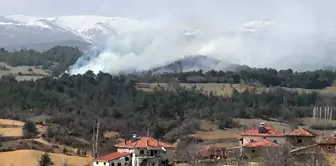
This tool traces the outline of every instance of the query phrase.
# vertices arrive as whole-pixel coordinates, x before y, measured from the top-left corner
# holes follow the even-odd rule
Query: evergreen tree
[[[39,166],[52,166],[53,164],[48,153],[44,153],[40,158],[39,162]]]
[[[37,129],[35,123],[31,122],[32,121],[27,121],[23,126],[22,130],[23,134],[23,136],[29,138],[34,137],[38,134]]]

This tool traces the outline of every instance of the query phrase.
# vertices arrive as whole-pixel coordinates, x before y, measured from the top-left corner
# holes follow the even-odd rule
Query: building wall
[[[331,145],[327,144],[324,144],[320,145],[322,144],[318,145],[322,148],[320,149],[323,149],[324,152],[329,153],[336,153],[336,145],[330,144]]]
[[[147,162],[151,163],[151,165],[149,166],[152,166],[153,162],[155,163],[161,164],[159,163],[163,160],[168,160],[172,161],[173,159],[174,153],[174,149],[170,148],[166,148],[166,152],[165,152],[160,148],[147,149],[145,148],[132,149],[124,148],[118,148],[117,151],[120,152],[128,152],[132,153],[135,152],[136,157],[140,156],[143,157],[147,156],[151,156],[151,150],[153,150],[153,155],[156,156],[158,156],[153,159],[149,159],[145,160],[147,161],[145,165],[147,166]],[[140,159],[136,159],[136,161],[135,165],[144,165],[140,162],[142,162],[142,159],[138,158]],[[156,162],[156,160],[160,160],[158,161]],[[119,165],[115,165],[113,166],[117,166]],[[156,154],[155,152],[156,150]],[[138,162],[139,160],[139,164]],[[103,166],[102,164],[101,166]],[[111,164],[110,166],[112,166]],[[123,164],[122,166],[124,166]],[[150,160],[152,161],[149,161]]]
[[[297,147],[311,145],[316,143],[315,139],[313,138],[315,137],[304,137],[300,136],[302,137],[298,136],[288,136],[287,139],[288,142],[292,144],[292,145]]]
[[[283,145],[286,143],[286,137],[266,137],[250,136],[244,136],[243,139],[243,144],[251,142],[251,140],[258,141],[265,139],[274,142],[272,141],[276,140],[278,144]]]
[[[109,162],[103,161],[94,161],[93,164],[93,166],[110,166]]]
[[[117,152],[126,152],[133,153],[133,149],[125,148],[119,148],[118,147]]]
[[[131,156],[127,156],[127,157],[122,157],[120,158],[109,162],[105,161],[97,161],[93,162],[93,166],[130,166],[131,164]],[[127,159],[128,158],[128,161]]]
[[[249,157],[261,157],[266,156],[271,154],[274,152],[272,151],[277,152],[279,151],[280,153],[280,150],[282,150],[277,147],[252,147],[254,148],[250,147],[243,147],[242,150],[244,156]],[[268,154],[269,152],[270,154]]]

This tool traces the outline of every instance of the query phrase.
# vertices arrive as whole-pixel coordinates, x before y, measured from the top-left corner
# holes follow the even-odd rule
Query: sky
[[[0,0],[0,15],[21,14],[36,16],[49,16],[72,15],[80,15],[85,14],[96,15],[117,16],[141,19],[150,17],[154,17],[159,15],[173,13],[179,15],[201,15],[199,14],[210,15],[216,18],[222,18],[223,20],[236,19],[250,19],[266,17],[277,17],[280,13],[284,15],[290,15],[296,17],[296,12],[300,12],[302,9],[307,10],[312,14],[318,17],[326,17],[331,18],[336,16],[336,12],[332,8],[336,5],[336,1],[332,0],[263,0],[56,0]]]

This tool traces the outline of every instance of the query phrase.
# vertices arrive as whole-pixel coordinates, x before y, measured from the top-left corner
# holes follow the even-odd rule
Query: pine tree
[[[40,158],[39,162],[39,166],[52,166],[52,162],[48,153],[44,153]]]
[[[31,122],[32,121],[27,121],[24,125],[22,129],[24,137],[28,138],[35,137],[38,133],[35,123]]]

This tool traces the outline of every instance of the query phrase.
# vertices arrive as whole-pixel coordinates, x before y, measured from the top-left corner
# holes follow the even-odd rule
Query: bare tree
[[[292,147],[286,144],[284,146],[277,148],[266,148],[265,151],[265,156],[263,156],[262,164],[266,166],[280,166],[278,165],[287,166],[293,166],[291,165],[298,166],[325,166],[326,162],[322,150],[317,146],[313,145],[297,149],[292,150],[291,151]]]
[[[225,160],[225,164],[233,165],[237,166],[241,166],[245,165],[243,157],[241,153],[241,147],[235,147],[237,148],[226,149],[226,156],[227,158]]]
[[[200,150],[201,152],[200,146],[198,146],[195,142],[189,143],[184,141],[180,141],[175,151],[175,160],[180,161],[178,162],[183,162],[191,164],[193,166],[201,166],[202,164],[201,165]]]
[[[284,146],[278,147],[266,147],[264,148],[265,152],[263,157],[262,155],[262,165],[269,166],[291,166],[292,164],[292,159],[290,153],[290,146],[285,144]]]
[[[326,162],[327,162],[325,158],[324,153],[320,147],[318,146],[314,146],[307,148],[303,149],[301,155],[299,156],[292,156],[296,159],[297,163],[295,163],[295,165],[300,166],[326,166]]]

